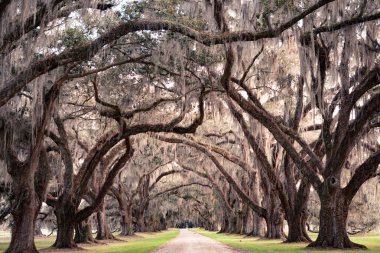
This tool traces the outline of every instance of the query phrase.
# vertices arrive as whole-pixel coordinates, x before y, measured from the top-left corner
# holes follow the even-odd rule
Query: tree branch
[[[21,71],[12,79],[4,82],[3,88],[0,91],[0,107],[2,106],[16,94],[22,90],[26,84],[30,82],[39,76],[52,70],[60,66],[89,59],[93,56],[106,45],[120,38],[125,35],[138,31],[145,30],[155,31],[168,30],[182,34],[205,45],[223,44],[227,42],[240,41],[255,41],[260,39],[277,37],[281,33],[314,11],[335,0],[321,0],[295,17],[285,23],[274,30],[270,30],[259,32],[232,32],[217,34],[211,34],[204,32],[199,32],[193,29],[180,24],[176,22],[161,20],[136,20],[121,24],[93,41],[84,45],[70,50],[66,50],[60,54],[56,55],[48,56],[38,61],[33,63]]]
[[[128,137],[125,141],[126,146],[126,150],[124,154],[118,160],[114,165],[107,175],[102,187],[91,205],[83,209],[76,214],[75,220],[78,222],[82,221],[90,216],[103,200],[104,197],[112,186],[113,181],[116,176],[119,172],[125,165],[126,163],[133,155],[134,150],[132,148],[130,144],[129,138]]]
[[[377,176],[376,172],[378,167],[379,167],[380,161],[380,150],[378,150],[378,151],[374,153],[364,162],[356,169],[354,174],[351,179],[347,185],[343,190],[343,192],[346,197],[348,201],[351,201],[357,192],[364,183],[371,178]]]
[[[154,199],[162,195],[170,192],[175,191],[181,188],[190,186],[194,185],[198,185],[204,187],[212,189],[210,188],[213,188],[209,185],[204,184],[197,182],[191,182],[193,183],[189,183],[176,186],[165,190],[155,194],[155,195],[149,197],[150,200]]]
[[[191,147],[195,148],[203,153],[210,158],[217,168],[223,175],[229,183],[234,189],[244,202],[245,202],[261,217],[266,217],[267,213],[266,209],[265,209],[254,203],[250,197],[244,192],[238,184],[229,173],[225,170],[223,166],[213,154],[205,147],[194,142],[181,138],[181,139],[173,135],[165,134],[167,135],[161,134],[155,134],[154,137],[162,141],[173,143],[182,143]]]

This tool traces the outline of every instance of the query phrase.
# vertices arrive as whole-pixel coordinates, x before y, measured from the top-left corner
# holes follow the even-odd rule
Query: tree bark
[[[265,232],[264,227],[265,227],[264,223],[264,219],[257,215],[255,212],[251,211],[253,218],[253,228],[249,235],[254,236],[263,237],[265,236]]]
[[[218,233],[227,233],[228,228],[229,224],[229,220],[228,215],[229,214],[225,213],[222,221],[221,228]]]
[[[121,218],[120,222],[121,226],[121,231],[120,235],[122,236],[126,236],[133,235],[134,233],[132,218],[132,205],[130,204],[125,204],[121,210]]]
[[[76,223],[75,228],[75,237],[74,239],[75,243],[87,243],[96,242],[92,235],[92,231],[90,222],[89,222],[87,218],[86,220]]]
[[[137,226],[136,231],[141,232],[146,232],[145,217],[145,209],[143,212],[139,213],[137,220]]]
[[[74,240],[75,218],[76,209],[76,205],[72,201],[71,196],[66,196],[66,194],[61,195],[56,204],[54,211],[57,221],[57,235],[55,243],[54,242],[53,247],[60,248],[72,248],[76,247]]]
[[[306,228],[306,224],[308,215],[307,205],[310,193],[310,185],[307,180],[308,179],[303,178],[300,185],[298,190],[294,197],[295,199],[294,208],[292,208],[290,213],[286,214],[288,225],[289,230],[286,242],[290,243],[293,242],[310,242],[312,241],[308,235]]]
[[[238,217],[236,216],[229,216],[228,219],[228,225],[226,233],[230,233],[230,234],[234,233],[238,233],[238,229],[239,230],[237,226],[238,226]]]
[[[288,218],[288,226],[289,230],[286,242],[288,243],[297,242],[311,242],[311,240],[306,230],[307,212],[306,208],[301,210],[294,210],[294,214],[291,216],[291,219]]]
[[[283,227],[282,221],[279,221],[280,217],[277,217],[276,215],[271,217],[265,218],[267,229],[265,237],[269,239],[279,239],[283,238]]]
[[[47,161],[47,155],[45,150],[42,146],[43,136],[43,131],[48,123],[52,107],[47,106],[38,132],[37,131],[35,144],[29,157],[26,161],[21,162],[18,158],[12,147],[13,143],[9,142],[12,138],[7,136],[5,145],[8,158],[8,172],[12,178],[12,192],[14,196],[11,213],[13,218],[13,221],[11,241],[6,253],[33,253],[37,251],[34,241],[34,230],[37,218],[42,202],[45,198],[50,174],[50,168]],[[48,100],[51,106],[52,101]]]
[[[96,239],[99,240],[115,239],[110,230],[107,222],[107,218],[106,213],[105,206],[104,202],[100,205],[99,210],[97,213],[97,234]]]
[[[34,242],[34,229],[36,220],[41,204],[35,191],[34,182],[34,172],[33,174],[26,168],[20,167],[17,176],[13,177],[13,183],[12,185],[15,196],[15,203],[18,207],[13,209],[11,213],[13,218],[12,233],[10,245],[4,253],[31,253],[38,252]],[[26,171],[26,173],[22,172]]]
[[[354,249],[367,249],[364,245],[353,243],[349,238],[347,232],[346,225],[350,200],[346,198],[341,189],[339,181],[334,175],[324,181],[323,187],[319,195],[321,204],[320,215],[320,231],[317,240],[308,245],[309,248],[332,248],[347,249],[345,248]]]

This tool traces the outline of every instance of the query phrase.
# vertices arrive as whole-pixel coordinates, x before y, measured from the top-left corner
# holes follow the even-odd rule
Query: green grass
[[[103,245],[92,244],[90,245],[83,244],[79,245],[79,246],[87,250],[82,252],[90,253],[105,253],[103,252],[112,253],[146,253],[156,248],[165,243],[169,240],[177,236],[180,230],[177,229],[171,229],[162,232],[152,233],[136,233],[137,236],[129,237],[125,237],[119,238],[127,241],[117,242],[113,242]],[[54,237],[50,237],[45,239],[36,238],[36,245],[38,249],[48,248],[52,245],[54,241]],[[7,248],[9,243],[9,239],[0,239],[0,252],[2,252]],[[64,251],[65,253],[70,252],[79,252],[77,251]]]
[[[347,251],[341,250],[316,250],[306,249],[307,243],[283,243],[279,240],[268,240],[252,237],[248,237],[240,235],[230,234],[218,234],[215,232],[206,231],[202,229],[196,228],[190,230],[192,231],[211,238],[233,247],[256,253],[267,252],[287,253],[296,252],[305,252],[318,253],[322,252],[324,253],[328,252],[335,253],[339,252],[339,253]],[[348,251],[349,252],[353,252],[380,253],[380,233],[371,233],[363,236],[352,236],[351,238],[354,242],[366,245],[370,249],[366,250],[362,250]],[[312,234],[312,239],[316,238],[316,234]]]

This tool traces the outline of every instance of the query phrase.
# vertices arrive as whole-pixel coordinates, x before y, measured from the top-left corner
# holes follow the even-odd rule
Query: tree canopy
[[[210,230],[282,238],[288,242],[310,242],[309,247],[326,248],[365,248],[349,240],[348,233],[367,232],[379,225],[378,204],[378,182],[380,158],[380,97],[379,36],[380,2],[375,0],[324,0],[290,1],[268,0],[242,1],[207,0],[202,1],[162,0],[125,1],[53,0],[0,0],[0,170],[3,176],[0,182],[0,221],[11,228],[12,240],[7,252],[37,252],[33,236],[44,227],[57,232],[55,248],[73,248],[80,242],[93,240],[90,225],[97,224],[97,240],[113,238],[112,230],[120,230],[122,235],[130,235],[137,231],[155,231],[190,222]],[[307,229],[319,231],[317,241],[311,242]],[[363,219],[362,212],[374,214]]]

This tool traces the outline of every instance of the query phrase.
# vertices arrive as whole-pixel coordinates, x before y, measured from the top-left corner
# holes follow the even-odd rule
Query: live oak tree
[[[376,176],[380,157],[378,147],[369,141],[369,137],[378,134],[379,111],[378,20],[380,16],[378,2],[362,0],[348,1],[324,0],[302,3],[282,1],[260,1],[254,6],[247,2],[195,1],[170,3],[158,12],[150,10],[145,13],[138,9],[127,9],[127,15],[116,16],[111,5],[93,1],[17,1],[1,0],[0,5],[0,38],[1,66],[0,105],[3,113],[25,102],[18,95],[32,97],[31,137],[26,154],[13,145],[10,130],[2,139],[3,147],[1,156],[6,162],[13,181],[12,190],[17,206],[11,212],[15,222],[11,245],[7,252],[36,252],[32,236],[35,217],[45,191],[38,186],[37,173],[43,166],[45,134],[55,110],[60,107],[58,99],[61,88],[74,79],[90,75],[94,81],[96,72],[107,70],[112,71],[128,61],[145,61],[150,55],[140,54],[135,58],[130,51],[123,51],[126,57],[105,66],[106,61],[100,61],[97,71],[90,65],[108,54],[112,45],[140,31],[157,32],[159,40],[168,35],[173,40],[159,43],[165,49],[180,48],[169,53],[164,66],[154,61],[144,62],[143,66],[153,66],[165,73],[186,81],[190,77],[197,79],[197,73],[193,68],[186,70],[185,50],[177,45],[201,48],[208,45],[219,55],[223,48],[214,44],[226,44],[226,64],[217,70],[217,75],[210,72],[208,78],[222,75],[217,89],[225,93],[238,106],[265,127],[284,150],[286,158],[286,169],[296,168],[318,193],[321,202],[320,231],[317,241],[309,246],[342,248],[361,247],[349,241],[346,231],[346,220],[350,203],[361,186],[370,178]],[[302,104],[295,110],[288,110],[294,117],[276,117],[262,105],[265,94],[253,92],[257,89],[254,82],[261,82],[272,88],[274,79],[278,78],[278,83],[287,82],[283,78],[288,70],[281,69],[272,73],[251,71],[244,58],[253,56],[244,52],[256,53],[262,47],[258,40],[267,44],[284,42],[296,46],[299,57],[296,81],[290,85],[305,89]],[[178,124],[185,119],[185,108],[189,109],[189,103],[176,101],[178,115],[165,122],[140,122],[133,117],[112,98],[96,99],[103,116],[114,119],[120,134],[111,136],[102,152],[97,153],[97,162],[112,147],[120,141],[136,134],[152,131],[183,132],[194,132],[203,119],[203,93],[198,86],[199,116],[189,125]],[[66,17],[73,12],[92,15],[112,22],[96,30],[86,41],[64,48],[58,48],[50,43],[57,44],[51,35],[58,31],[57,26],[70,24]],[[342,170],[354,149],[363,142],[376,148],[364,151],[362,163],[352,169],[353,175],[348,184],[342,184]],[[311,142],[306,141],[296,123],[304,112],[315,116],[319,130],[317,138]],[[79,220],[93,212],[96,205],[80,211]],[[255,72],[259,78],[255,80],[241,76],[247,69],[248,77]],[[294,196],[294,182],[286,186],[290,193],[288,197]],[[145,107],[140,112],[156,108],[157,102]],[[99,192],[99,197],[95,203],[100,203],[106,192]],[[184,18],[184,13],[192,13],[190,21]],[[87,187],[83,184],[79,190],[81,196]],[[175,87],[181,86],[181,82],[173,82]],[[167,66],[176,66],[173,73]],[[284,212],[291,215],[291,207]],[[150,115],[161,115],[153,110]],[[15,121],[9,121],[13,129]],[[226,12],[230,6],[234,11]],[[144,71],[141,66],[135,68]],[[30,194],[24,194],[24,189]]]
[[[59,94],[59,90],[62,84],[67,80],[77,77],[85,76],[85,75],[98,72],[98,70],[90,71],[90,72],[72,76],[65,76],[57,81],[52,87],[45,102],[48,107],[44,109],[45,113],[43,115],[42,125],[37,127],[38,129],[37,141],[36,145],[33,150],[35,154],[31,156],[32,161],[28,163],[33,167],[24,169],[25,172],[29,173],[26,178],[34,177],[34,172],[35,174],[37,164],[34,157],[38,157],[36,152],[39,152],[39,148],[43,139],[41,135],[45,130],[48,123],[50,119],[54,103]],[[15,238],[15,241],[12,240],[11,246],[9,252],[13,251],[12,247],[22,248],[23,247],[27,248],[30,250],[35,250],[34,244],[31,242],[32,238],[29,230],[24,230],[25,234],[29,236],[28,241],[23,238],[16,239],[17,233],[13,233],[13,238]],[[177,123],[177,119],[180,123],[182,115],[166,125],[159,125],[163,128],[169,127],[168,128],[174,127]],[[88,208],[84,211],[82,213],[84,217],[87,216],[91,209],[96,207],[96,203],[93,206]],[[29,228],[33,227],[33,222],[34,218],[23,219],[23,222],[27,222],[29,219]],[[70,240],[71,227],[69,225],[68,232],[69,234],[64,236],[66,240]],[[25,215],[28,214],[34,214],[31,212],[24,212],[20,209],[19,211]],[[179,127],[179,131],[183,131],[187,129],[186,127]],[[65,183],[68,183],[67,187],[70,188],[70,179]],[[96,162],[90,166],[93,168],[96,167]],[[106,66],[103,70],[111,67],[116,65],[110,65],[112,66]],[[21,184],[14,184],[22,187],[24,186]],[[15,8],[11,4],[9,8]],[[157,126],[155,125],[149,127],[155,128]],[[102,154],[98,154],[98,158],[102,156]],[[16,223],[15,228],[20,227]],[[10,146],[7,146],[7,149],[10,150]],[[35,210],[38,210],[38,207],[34,207]],[[87,187],[82,186],[82,190]],[[83,219],[80,215],[78,219]],[[10,42],[16,42],[17,37],[15,40]],[[88,180],[89,176],[86,176],[87,181]],[[104,192],[98,195],[104,195]],[[97,203],[101,198],[99,196]],[[132,117],[131,113],[128,117]],[[106,148],[101,152],[105,152]],[[67,173],[68,177],[71,173]],[[83,191],[78,194],[83,194]],[[144,127],[140,130],[143,131]],[[137,130],[140,127],[136,127]],[[108,181],[111,181],[111,177]],[[19,249],[15,249],[16,252]],[[148,108],[143,111],[150,109]],[[33,196],[32,190],[31,195]],[[66,210],[71,210],[70,208]],[[118,63],[117,65],[122,64]],[[188,128],[191,130],[191,127]],[[68,245],[70,246],[70,242]]]
[[[254,118],[266,127],[287,152],[300,170],[318,192],[321,201],[320,232],[317,240],[309,247],[335,247],[340,248],[363,247],[349,241],[346,230],[346,222],[349,204],[360,186],[376,174],[379,162],[379,150],[373,153],[357,168],[349,183],[343,188],[340,183],[342,168],[350,152],[360,139],[371,131],[378,119],[378,96],[376,92],[368,98],[361,98],[365,93],[376,87],[379,83],[378,74],[378,65],[371,63],[363,74],[358,68],[358,73],[350,78],[348,73],[349,65],[348,56],[351,39],[346,35],[344,39],[341,60],[337,63],[340,67],[338,74],[342,83],[338,86],[338,91],[331,102],[327,102],[325,97],[318,93],[323,93],[323,88],[318,88],[318,79],[314,78],[314,72],[310,72],[313,87],[311,95],[317,97],[316,105],[323,117],[321,133],[315,145],[311,146],[304,141],[299,134],[287,126],[284,122],[273,117],[261,104],[257,98],[247,86],[242,85],[248,96],[248,100],[242,97],[230,81],[234,59],[234,50],[231,46],[227,53],[227,61],[221,82],[230,97]],[[321,56],[318,63],[320,76],[324,77],[328,68],[325,66],[326,57]],[[290,140],[294,140],[309,157],[308,161],[304,160],[297,152]],[[363,99],[355,117],[350,119],[351,112],[359,99]],[[333,115],[339,100],[341,106],[337,112],[337,116]],[[322,78],[319,85],[323,85],[326,80]],[[325,158],[325,163],[320,159]],[[321,50],[315,52],[321,54]]]
[[[301,83],[306,82],[310,87],[310,102],[323,116],[321,136],[317,145],[317,155],[313,152],[311,147],[292,129],[284,121],[273,116],[262,106],[256,96],[244,82],[244,78],[234,79],[239,81],[235,87],[231,82],[233,61],[239,60],[239,47],[236,54],[234,46],[228,48],[226,63],[221,82],[227,93],[230,97],[254,118],[264,125],[281,145],[318,192],[322,201],[321,216],[321,222],[326,219],[320,226],[325,226],[320,233],[317,241],[309,246],[334,247],[361,247],[350,242],[346,234],[345,226],[349,203],[357,189],[369,178],[375,176],[378,165],[378,152],[373,153],[356,171],[350,182],[344,189],[343,193],[349,192],[348,196],[341,196],[341,190],[336,190],[335,186],[340,187],[340,175],[343,165],[356,141],[363,134],[362,130],[369,131],[372,123],[377,121],[378,96],[376,92],[363,100],[368,102],[358,108],[356,117],[350,119],[351,110],[355,110],[354,105],[365,93],[378,86],[378,75],[373,74],[379,71],[376,62],[376,51],[373,47],[362,54],[357,61],[349,64],[349,53],[354,45],[371,48],[370,44],[375,43],[370,32],[359,42],[354,38],[357,27],[347,29],[342,40],[331,40],[330,36],[339,38],[340,33],[335,31],[354,24],[372,19],[362,18],[366,8],[366,3],[362,3],[361,8],[350,10],[359,12],[357,18],[324,28],[323,26],[295,37],[300,40],[301,54]],[[336,80],[332,80],[338,91],[335,95],[328,110],[325,86],[327,73],[334,75],[334,71],[329,72],[331,64],[329,50],[339,48],[332,41],[341,45],[343,55],[332,62],[339,68],[335,76],[340,75],[341,83],[339,87]],[[302,157],[296,153],[293,142],[297,143],[309,157],[309,162],[304,162]],[[339,100],[341,102],[337,117],[332,116]],[[349,72],[350,68],[356,68],[357,72],[350,78]],[[245,91],[248,99],[238,92],[237,86]],[[331,206],[331,202],[340,202],[334,204],[335,208],[326,211],[326,206]],[[364,69],[360,69],[362,59],[366,59]],[[319,171],[324,178],[322,182],[315,171]],[[322,164],[319,160],[326,155],[326,162]],[[332,177],[334,187],[327,185]],[[346,99],[341,100],[345,90]],[[331,35],[320,34],[329,31]],[[344,206],[339,212],[335,209]],[[376,20],[377,12],[372,17]],[[272,25],[267,19],[267,26]],[[302,114],[302,110],[298,110],[298,114]],[[334,124],[333,118],[339,122]],[[331,192],[326,191],[332,187]],[[339,219],[333,223],[334,218]],[[375,122],[372,127],[377,127]],[[371,23],[367,29],[371,29]],[[336,218],[333,214],[338,213]],[[325,45],[328,39],[329,44]],[[326,200],[326,205],[322,204]],[[345,126],[342,130],[342,124]]]

